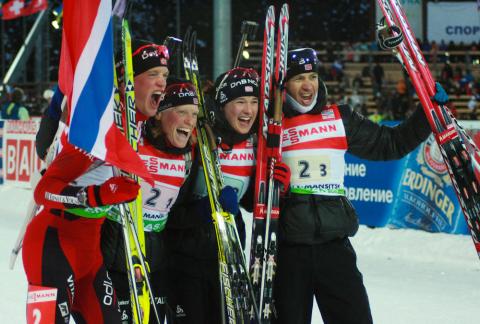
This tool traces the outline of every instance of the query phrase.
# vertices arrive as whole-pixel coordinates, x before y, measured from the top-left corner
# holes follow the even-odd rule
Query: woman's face
[[[160,120],[161,128],[163,133],[169,144],[177,148],[185,148],[191,136],[192,132],[196,125],[198,113],[198,106],[191,104],[178,106],[165,110],[158,114],[156,118]]]
[[[235,99],[225,104],[224,109],[225,118],[233,129],[240,134],[248,134],[252,126],[256,119],[258,112],[258,108],[259,102],[257,97],[253,96],[244,96]]]

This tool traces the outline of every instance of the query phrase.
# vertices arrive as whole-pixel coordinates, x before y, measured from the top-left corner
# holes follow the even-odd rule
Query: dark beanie
[[[302,48],[300,49],[292,50],[288,52],[287,61],[287,81],[294,76],[299,74],[313,72],[318,72],[318,67],[319,63],[316,51],[311,48]]]
[[[176,106],[185,105],[189,104],[198,105],[198,99],[194,85],[189,81],[185,79],[175,78],[168,78],[167,81],[167,85],[165,91],[164,98],[161,102],[159,108],[159,112]]]
[[[132,40],[132,60],[133,64],[134,76],[136,76],[152,68],[159,66],[168,66],[169,54],[168,50],[166,46],[154,44],[154,43],[142,40]]]
[[[256,70],[239,67],[230,70],[222,74],[216,79],[215,86],[216,91],[215,98],[215,103],[219,106],[223,106],[227,103],[239,97],[246,96],[252,96],[259,97],[259,77]]]

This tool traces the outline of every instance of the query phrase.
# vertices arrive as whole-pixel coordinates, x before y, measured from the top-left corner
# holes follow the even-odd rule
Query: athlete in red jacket
[[[121,316],[111,280],[105,269],[100,248],[100,230],[106,214],[112,205],[133,200],[138,196],[139,185],[130,179],[122,177],[113,177],[112,166],[86,153],[67,142],[64,134],[62,150],[49,167],[35,189],[35,202],[43,207],[41,211],[28,226],[23,245],[23,256],[24,266],[28,281],[31,286],[39,286],[43,289],[56,288],[57,292],[55,312],[55,323],[68,323],[70,316],[74,317],[76,323],[120,323]],[[166,85],[168,52],[165,47],[143,42],[133,42],[133,55],[137,115],[139,120],[145,120],[149,117],[155,115]]]

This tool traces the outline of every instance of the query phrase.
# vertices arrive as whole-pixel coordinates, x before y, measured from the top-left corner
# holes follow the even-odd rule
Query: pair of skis
[[[394,49],[395,54],[407,71],[422,105],[442,155],[444,161],[447,166],[450,177],[468,225],[477,253],[480,258],[480,194],[479,190],[480,160],[479,150],[471,139],[459,125],[446,106],[437,104],[431,100],[435,93],[435,84],[425,59],[418,45],[399,0],[377,0],[385,18],[386,23],[390,28],[391,37],[403,33],[405,40]]]
[[[196,32],[188,28],[183,41],[183,59],[186,78],[192,82],[195,87],[199,101],[199,112],[197,124],[197,142],[204,171],[205,181],[212,213],[212,217],[217,239],[219,266],[219,275],[222,311],[221,315],[222,323],[250,323],[250,307],[254,308],[255,318],[258,318],[258,313],[249,276],[246,262],[235,223],[234,215],[224,212],[218,199],[224,184],[218,156],[218,149],[212,129],[213,122],[205,104],[196,55]]]
[[[136,324],[144,324],[149,322],[150,312],[153,309],[157,323],[161,323],[159,314],[155,304],[155,299],[150,281],[149,270],[148,264],[145,259],[146,252],[145,247],[145,239],[143,227],[142,200],[140,191],[137,199],[131,203],[118,205],[122,226],[131,299],[132,317],[132,322]],[[124,133],[132,147],[137,151],[138,147],[139,132],[137,128],[134,87],[131,40],[129,27],[127,19],[122,19],[122,58],[124,70],[123,78],[125,85],[125,93],[123,101],[126,110],[122,113],[120,95],[118,89],[118,85],[116,71],[114,75],[115,90],[114,97],[114,120],[118,128]],[[135,175],[125,175],[130,176],[139,181]],[[114,171],[118,174],[118,169]]]
[[[280,187],[273,177],[275,163],[281,160],[282,109],[284,96],[284,84],[287,68],[288,35],[289,21],[289,7],[285,3],[280,10],[277,37],[277,44],[275,52],[275,9],[272,5],[268,9],[265,23],[261,78],[257,159],[257,170],[255,182],[255,197],[253,215],[253,222],[250,261],[250,275],[261,317],[261,323],[269,323],[275,314],[273,290],[277,258],[277,233],[279,213]],[[276,56],[275,71],[273,69]]]

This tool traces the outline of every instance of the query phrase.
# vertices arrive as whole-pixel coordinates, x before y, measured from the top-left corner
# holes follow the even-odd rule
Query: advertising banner
[[[387,226],[401,228],[412,228],[425,230],[431,232],[442,232],[462,234],[468,233],[466,222],[449,177],[447,169],[443,161],[439,148],[432,135],[415,150],[401,160],[384,162],[375,162],[363,160],[347,154],[346,158],[345,181],[348,197],[356,208],[361,223],[370,226]],[[478,146],[480,143],[480,121],[459,121],[462,126]]]
[[[30,178],[34,170],[40,170],[43,162],[38,157],[35,150],[35,137],[39,127],[40,122],[40,118],[34,118],[28,121],[10,120],[4,120],[3,137],[3,170],[4,184],[8,184],[21,187],[30,188]]]
[[[468,2],[428,2],[427,7],[427,33],[429,41],[435,41],[438,43],[443,40],[446,42],[454,41],[456,43],[463,42],[467,44],[474,42],[478,42],[480,38],[480,14],[478,5],[476,1]]]

